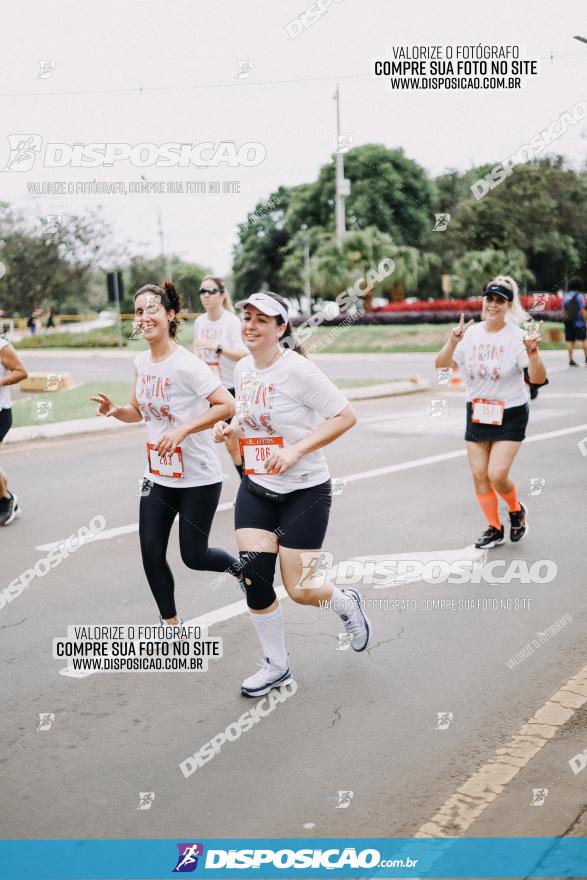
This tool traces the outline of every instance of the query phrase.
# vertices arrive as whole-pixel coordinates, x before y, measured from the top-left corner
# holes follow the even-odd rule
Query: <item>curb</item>
[[[59,423],[17,427],[11,430],[3,442],[7,445],[49,439],[135,428],[143,424],[142,422],[128,423],[123,423],[111,418],[92,417],[92,418],[64,421]],[[349,401],[363,400],[397,396],[429,390],[430,384],[427,380],[416,376],[412,380],[346,389],[342,389]]]

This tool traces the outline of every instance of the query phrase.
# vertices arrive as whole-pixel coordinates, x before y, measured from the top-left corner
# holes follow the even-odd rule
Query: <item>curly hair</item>
[[[151,293],[161,296],[161,303],[167,312],[174,311],[176,316],[169,322],[169,335],[175,340],[181,323],[180,311],[183,305],[181,298],[173,282],[169,279],[165,279],[159,285],[151,284],[144,285],[135,294],[133,298],[133,303],[140,294]]]

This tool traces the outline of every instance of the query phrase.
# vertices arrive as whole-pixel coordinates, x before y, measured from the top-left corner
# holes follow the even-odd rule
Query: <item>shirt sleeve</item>
[[[579,293],[578,295],[577,293],[577,304],[579,309],[581,309],[585,307],[585,299],[583,295],[584,294]]]
[[[206,398],[214,391],[223,385],[218,376],[204,361],[196,360],[191,367],[189,373],[189,385],[191,390],[200,397]]]
[[[227,347],[233,349],[247,353],[248,351],[241,337],[241,325],[237,317],[237,321],[231,321],[228,331],[228,339],[229,341]]]
[[[349,404],[348,398],[336,387],[336,385],[314,364],[301,356],[303,361],[298,368],[292,396],[303,405],[322,415],[326,419],[334,417],[344,410]]]

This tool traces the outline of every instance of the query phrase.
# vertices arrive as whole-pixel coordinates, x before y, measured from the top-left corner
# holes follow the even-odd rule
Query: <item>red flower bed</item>
[[[481,311],[482,305],[482,297],[472,299],[449,299],[423,300],[411,303],[401,302],[394,302],[384,306],[375,308],[373,312],[421,312],[425,311],[452,312]],[[556,294],[546,293],[542,294],[526,295],[520,297],[522,305],[526,310],[539,311],[559,311],[562,307],[562,297]],[[539,295],[541,300],[536,300]]]

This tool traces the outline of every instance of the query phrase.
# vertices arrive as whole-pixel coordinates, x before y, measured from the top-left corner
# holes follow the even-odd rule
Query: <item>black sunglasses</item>
[[[207,293],[210,294],[215,294],[220,292],[221,291],[217,288],[211,289],[203,289],[203,288],[199,290],[199,294],[202,295]]]

